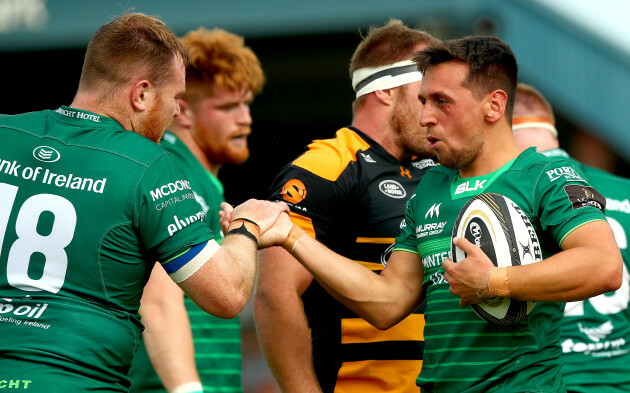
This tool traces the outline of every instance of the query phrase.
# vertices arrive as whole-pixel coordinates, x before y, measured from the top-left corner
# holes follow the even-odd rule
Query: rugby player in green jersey
[[[127,375],[142,329],[138,312],[142,290],[156,261],[203,310],[225,318],[233,318],[243,308],[254,284],[258,239],[288,206],[264,201],[247,201],[240,209],[221,246],[213,238],[217,236],[202,222],[204,214],[191,189],[190,183],[169,154],[157,144],[168,124],[180,113],[179,101],[185,91],[185,66],[190,62],[186,46],[157,18],[130,12],[100,27],[89,43],[76,96],[69,107],[10,116],[0,115],[0,130],[5,141],[0,149],[0,380],[10,380],[11,391],[40,392],[127,392],[130,382]]]
[[[190,52],[191,63],[186,70],[186,92],[180,101],[181,112],[165,134],[160,144],[173,156],[190,182],[195,198],[201,205],[206,217],[204,221],[214,233],[221,234],[219,223],[220,204],[224,202],[223,187],[218,178],[220,168],[225,164],[243,164],[249,157],[248,140],[252,122],[249,107],[255,94],[261,93],[264,82],[264,75],[257,57],[249,47],[245,46],[243,38],[220,29],[209,30],[201,28],[184,36],[181,40]],[[232,319],[217,318],[202,311],[187,297],[182,300],[182,290],[169,279],[163,269],[158,266],[153,272],[142,297],[140,312],[145,329],[143,338],[129,375],[132,379],[131,393],[150,393],[167,391],[188,392],[228,390],[232,393],[242,392],[241,326],[238,316]],[[190,343],[190,330],[195,348]]]
[[[407,203],[405,223],[387,265],[379,275],[330,251],[294,225],[283,214],[272,229],[263,236],[265,242],[280,244],[301,262],[332,295],[376,327],[387,328],[401,320],[426,299],[424,364],[417,381],[423,393],[438,392],[479,393],[566,392],[561,375],[561,350],[559,342],[563,302],[580,300],[618,289],[621,283],[622,260],[611,229],[601,210],[605,201],[585,180],[580,170],[567,159],[543,157],[533,149],[522,151],[516,146],[511,127],[512,113],[517,81],[517,63],[509,46],[494,37],[473,36],[437,44],[421,51],[415,59],[423,76],[419,97],[423,105],[419,123],[427,128],[427,137],[441,164],[428,171]],[[544,261],[523,266],[496,268],[480,249],[464,239],[451,239],[453,224],[462,206],[473,196],[483,192],[495,192],[507,196],[519,205],[535,226],[541,244]],[[520,300],[537,301],[535,308],[522,323],[512,326],[496,326],[481,320],[468,305],[496,296],[505,296]],[[449,257],[451,242],[467,253],[467,258],[455,264]],[[228,224],[230,206],[226,205],[224,224]]]
[[[562,373],[569,392],[590,393],[620,393],[630,391],[630,288],[628,270],[630,266],[630,253],[627,240],[630,233],[630,180],[572,160],[575,166],[581,169],[593,186],[606,197],[606,216],[613,230],[624,261],[622,284],[618,290],[581,301],[567,303],[564,312],[561,340],[564,364]],[[522,83],[517,86],[514,108],[513,129],[516,142],[521,148],[535,147],[546,156],[569,158],[568,154],[559,147],[558,135],[555,125],[555,119],[552,107],[542,94],[533,87]]]

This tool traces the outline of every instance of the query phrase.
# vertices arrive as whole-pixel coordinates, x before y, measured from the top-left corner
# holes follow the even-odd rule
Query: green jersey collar
[[[111,127],[112,125],[116,125],[122,129],[122,126],[115,120],[109,117],[78,109],[65,106],[62,106],[54,111],[64,119],[66,119],[73,123],[94,127],[95,126],[100,125],[104,127]]]
[[[513,164],[518,157],[516,157],[494,172],[482,176],[466,178],[461,178],[458,171],[456,174],[451,183],[450,191],[452,200],[471,197],[484,192],[498,177],[511,168]]]
[[[541,152],[543,154],[548,157],[558,157],[569,158],[569,154],[565,151],[564,150],[559,148],[554,148],[556,149],[551,149]]]

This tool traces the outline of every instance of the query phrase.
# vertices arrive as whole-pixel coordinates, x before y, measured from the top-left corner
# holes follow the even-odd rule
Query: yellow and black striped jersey
[[[378,274],[385,264],[404,221],[405,204],[426,171],[436,163],[431,159],[411,159],[401,162],[370,138],[354,127],[339,129],[334,139],[315,140],[302,155],[281,170],[272,187],[271,199],[287,202],[292,210],[291,219],[308,233],[334,251],[356,261]],[[418,392],[415,381],[422,364],[424,318],[422,310],[418,310],[395,326],[385,331],[377,330],[333,298],[314,280],[302,297],[312,336],[314,368],[324,392]]]

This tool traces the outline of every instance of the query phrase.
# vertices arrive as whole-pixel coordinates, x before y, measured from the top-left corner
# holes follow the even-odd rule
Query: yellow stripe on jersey
[[[310,236],[314,239],[316,237],[314,227],[312,221],[312,219],[293,212],[290,213],[290,218],[293,223],[297,225],[303,230]]]
[[[364,320],[359,318],[346,318],[341,320],[341,344],[395,341],[423,341],[424,337],[423,332],[425,323],[423,314],[411,314],[400,322],[387,330],[380,330],[374,327]]]
[[[379,271],[383,269],[384,268],[383,264],[379,263],[362,261],[355,260],[355,262],[356,262],[362,265],[370,270],[375,271]]]
[[[370,145],[362,139],[353,131],[347,128],[343,128],[336,133],[336,137],[332,139],[320,140],[316,140],[308,145],[308,151],[294,161],[292,164],[307,170],[329,181],[335,181],[343,172],[349,163],[357,160],[357,151],[370,149]]]
[[[357,243],[379,244],[392,244],[395,242],[395,238],[382,238],[362,237],[357,237],[356,242]]]
[[[419,374],[422,366],[422,360],[369,360],[367,361],[361,361],[343,362],[339,371],[334,393],[380,393],[384,392],[395,393],[419,393],[420,389],[415,383],[417,375]],[[365,377],[357,378],[357,374]]]

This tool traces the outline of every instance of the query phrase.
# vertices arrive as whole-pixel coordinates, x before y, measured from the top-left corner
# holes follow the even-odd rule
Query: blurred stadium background
[[[312,139],[331,137],[338,128],[350,123],[353,95],[347,70],[351,54],[368,26],[385,23],[394,16],[409,25],[422,28],[443,40],[473,34],[495,35],[512,46],[520,65],[520,80],[538,87],[554,106],[562,145],[578,160],[623,176],[630,176],[630,137],[626,129],[630,123],[630,3],[626,0],[322,0],[308,2],[283,0],[237,0],[220,2],[215,0],[0,0],[0,60],[4,90],[0,113],[10,114],[58,107],[71,102],[77,86],[85,47],[97,27],[128,10],[160,16],[178,35],[199,27],[220,27],[243,36],[259,57],[268,80],[263,92],[252,105],[253,133],[250,139],[251,158],[245,165],[225,167],[220,173],[229,203],[239,203],[251,197],[265,198],[271,181],[280,167],[299,154]],[[258,349],[249,307],[244,313],[244,388],[247,393],[278,392]]]

